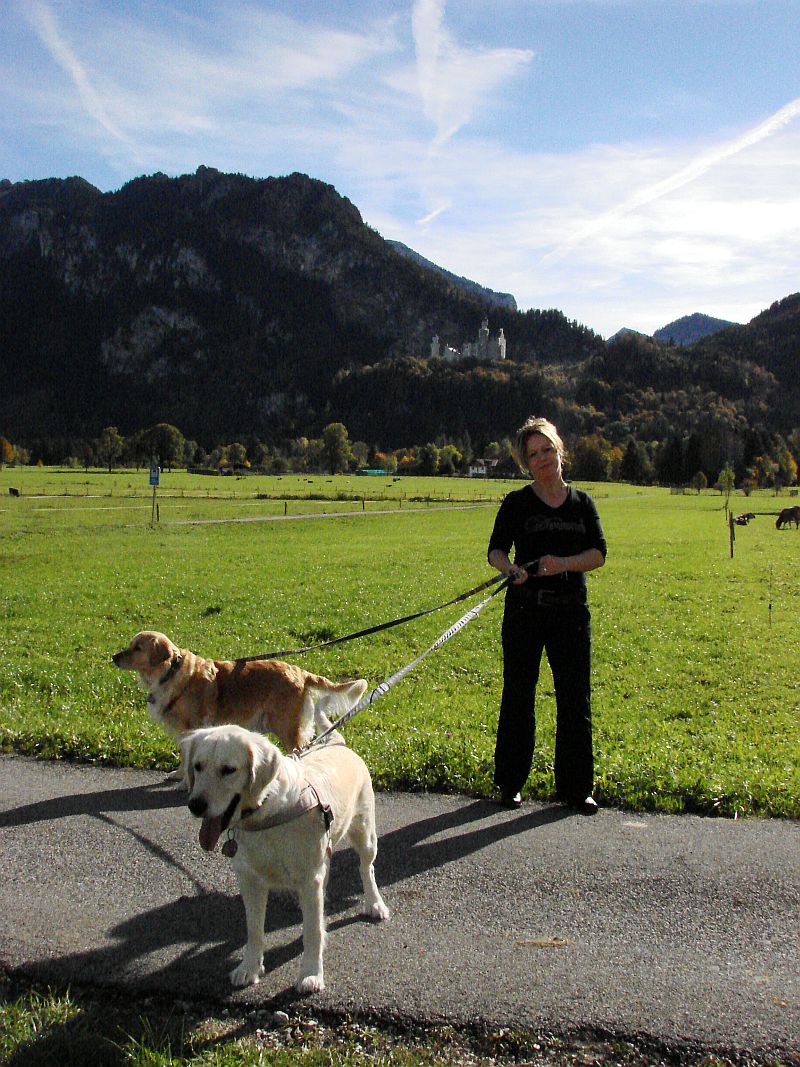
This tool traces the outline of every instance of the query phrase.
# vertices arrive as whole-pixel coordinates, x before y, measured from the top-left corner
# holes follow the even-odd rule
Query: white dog
[[[295,989],[304,994],[324,991],[323,954],[325,940],[324,896],[332,851],[344,839],[358,854],[365,899],[364,914],[376,920],[387,919],[390,913],[377,888],[373,867],[377,849],[374,796],[369,772],[360,757],[346,747],[339,733],[300,759],[285,756],[262,735],[237,726],[220,726],[193,731],[181,744],[189,791],[188,809],[202,821],[199,839],[204,850],[213,851],[222,833],[229,831],[222,852],[231,857],[246,910],[247,939],[241,964],[229,975],[235,987],[257,983],[263,974],[265,912],[269,890],[273,887],[293,889],[299,895],[303,924],[303,953]],[[318,726],[329,726],[322,712],[317,712]]]

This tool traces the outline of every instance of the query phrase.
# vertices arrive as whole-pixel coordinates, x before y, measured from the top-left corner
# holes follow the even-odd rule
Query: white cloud
[[[42,43],[73,83],[82,106],[88,115],[113,138],[125,146],[133,154],[134,158],[138,158],[135,145],[114,119],[102,95],[96,88],[87,70],[61,31],[51,7],[37,0],[29,0],[28,4],[22,8]]]
[[[561,257],[593,234],[617,222],[625,216],[679,190],[700,178],[718,165],[777,133],[800,115],[800,97],[780,109],[763,122],[730,141],[712,147],[694,158],[690,163],[656,184],[643,189],[616,206],[605,212],[575,233],[544,257],[544,261]]]
[[[28,37],[45,46],[47,63],[36,46],[25,63],[14,48],[16,70],[0,69],[0,87],[8,107],[3,126],[42,130],[68,145],[71,159],[104,157],[124,179],[150,169],[182,174],[202,163],[258,176],[301,170],[333,183],[381,233],[402,240],[439,264],[491,287],[513,292],[522,307],[556,307],[606,334],[624,325],[651,330],[692,309],[734,318],[733,307],[756,311],[798,287],[796,265],[800,234],[800,100],[795,100],[740,135],[700,147],[672,133],[671,143],[623,141],[547,153],[528,148],[516,129],[507,137],[501,122],[481,140],[475,135],[517,95],[534,54],[531,49],[485,46],[458,27],[461,9],[442,0],[413,0],[403,15],[369,12],[357,23],[333,5],[320,5],[312,22],[271,11],[269,1],[229,0],[223,5],[112,5],[94,1],[18,0]],[[536,105],[559,111],[540,72]],[[707,99],[703,121],[710,122],[713,100]]]
[[[476,110],[496,90],[532,59],[534,53],[527,49],[502,48],[486,49],[469,49],[458,44],[444,26],[445,0],[415,0],[412,15],[412,29],[415,47],[418,90],[424,113],[434,127],[433,151],[437,151],[468,123]]]

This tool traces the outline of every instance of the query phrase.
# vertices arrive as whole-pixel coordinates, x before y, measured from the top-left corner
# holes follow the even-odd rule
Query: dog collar
[[[159,681],[158,685],[161,686],[165,685],[177,671],[180,667],[183,661],[183,657],[180,655],[175,655],[172,659],[169,668]]]

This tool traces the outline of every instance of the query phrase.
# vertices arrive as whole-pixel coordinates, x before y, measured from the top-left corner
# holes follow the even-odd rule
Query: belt
[[[546,607],[584,605],[587,603],[587,598],[584,590],[567,591],[561,592],[549,589],[541,589],[536,592],[533,602],[539,606]]]

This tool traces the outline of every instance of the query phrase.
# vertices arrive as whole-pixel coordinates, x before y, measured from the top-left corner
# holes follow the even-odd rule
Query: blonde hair
[[[563,465],[566,454],[563,442],[554,424],[542,417],[530,417],[516,432],[513,445],[514,457],[520,470],[523,474],[530,475],[526,454],[528,441],[531,436],[538,434],[545,437],[553,445]]]

